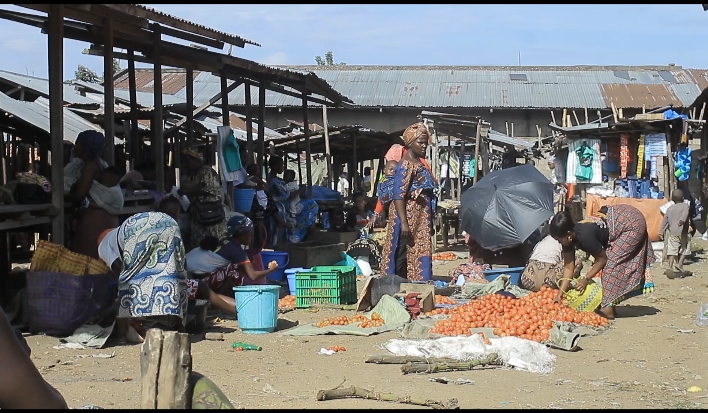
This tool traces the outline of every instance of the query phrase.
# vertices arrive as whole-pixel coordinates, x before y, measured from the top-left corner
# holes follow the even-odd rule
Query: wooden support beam
[[[49,98],[51,153],[51,180],[56,190],[52,191],[52,204],[59,214],[52,219],[52,230],[51,237],[53,242],[60,245],[64,245],[64,195],[63,186],[64,180],[63,165],[63,153],[64,149],[63,138],[64,129],[63,84],[64,27],[63,20],[64,8],[62,4],[51,4],[49,12],[48,49]]]
[[[187,142],[187,146],[191,148],[193,144],[194,136],[194,121],[193,123],[194,115],[193,111],[194,109],[194,73],[193,69],[186,69],[186,95],[187,105],[186,124]]]
[[[331,189],[337,189],[333,187],[334,180],[332,164],[332,159],[330,146],[327,110],[327,106],[322,104],[323,116],[323,122],[325,145],[325,152],[327,167],[327,173],[328,177],[327,182],[327,187]]]
[[[310,134],[308,116],[307,98],[307,94],[303,92],[302,95],[302,106],[303,116],[304,134],[305,144],[306,158],[309,160],[306,164],[306,171],[307,181],[308,195],[311,199],[312,195],[312,162],[309,161],[312,155],[311,151]]]
[[[259,93],[259,98],[258,102],[259,106],[259,112],[258,119],[259,117],[258,129],[258,157],[257,155],[259,171],[263,169],[265,153],[265,129],[266,95],[266,91],[265,82],[260,82]]]
[[[115,101],[113,75],[113,24],[111,19],[106,18],[104,24],[104,47],[106,51],[104,58],[104,131],[106,140],[104,152],[104,160],[111,166],[115,165],[115,112],[114,107]]]
[[[584,106],[585,124],[588,124],[589,122],[589,115],[587,105],[586,103]]]
[[[139,135],[138,110],[137,105],[137,94],[136,77],[134,53],[134,50],[128,50],[128,68],[129,82],[130,116],[131,120],[130,135],[130,146],[131,164],[134,169],[136,164],[138,161],[139,163],[140,155],[141,141]]]
[[[159,25],[154,28],[155,37],[154,42],[154,47],[156,54],[155,58],[156,62],[154,66],[154,101],[153,138],[152,143],[154,154],[154,158],[157,192],[164,192],[165,188],[165,160],[164,153],[163,126],[162,75],[160,60],[161,56],[161,40],[160,27]]]
[[[222,126],[230,126],[230,116],[228,94],[228,80],[224,74],[221,75],[221,92]],[[234,181],[226,181],[226,190],[228,199],[232,200],[234,193]],[[221,149],[223,148],[224,142],[219,139],[217,135],[217,153],[221,153]],[[222,167],[217,156],[216,162],[219,167]],[[234,202],[229,202],[231,210],[233,210]]]
[[[245,105],[244,109],[245,113],[244,114],[246,118],[245,122],[246,124],[247,146],[247,156],[249,163],[255,162],[254,161],[253,134],[252,116],[251,109],[252,104],[251,95],[251,83],[249,80],[245,80],[244,83]],[[259,173],[263,174],[263,171],[259,169]]]
[[[148,331],[141,349],[140,363],[141,367],[141,382],[140,409],[191,409],[192,397],[192,388],[190,384],[190,377],[192,370],[191,343],[188,334],[173,332],[162,332],[162,330],[153,328]]]
[[[224,48],[224,42],[203,36],[179,30],[164,26],[161,26],[161,30],[162,34],[169,36],[175,37],[180,39],[189,41],[203,45],[215,48],[220,50]],[[152,22],[149,26],[151,30],[154,25]]]
[[[205,110],[212,106],[217,102],[221,100],[222,91],[220,91],[207,102],[204,103],[192,112],[192,116],[195,117],[199,116]],[[178,129],[187,122],[187,117],[181,119],[171,127],[166,130],[162,135],[168,135]],[[235,81],[227,87],[227,94],[243,83],[242,79],[241,81]]]

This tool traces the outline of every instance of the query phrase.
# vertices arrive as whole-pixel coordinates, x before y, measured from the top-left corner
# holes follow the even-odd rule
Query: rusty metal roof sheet
[[[162,93],[174,95],[186,87],[186,71],[177,69],[162,69],[163,87]],[[135,74],[136,80],[136,87],[138,91],[154,92],[154,76],[152,70],[137,69]],[[129,74],[126,69],[114,82],[115,89],[129,89]],[[196,78],[200,72],[194,70],[194,77]]]

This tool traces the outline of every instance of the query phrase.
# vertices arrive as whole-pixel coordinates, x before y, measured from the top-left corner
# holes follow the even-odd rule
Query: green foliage
[[[324,60],[321,56],[317,56],[316,55],[315,60],[318,66],[343,66],[347,64],[343,62],[337,63],[335,63],[333,57],[333,52],[329,51],[324,54],[325,55]]]

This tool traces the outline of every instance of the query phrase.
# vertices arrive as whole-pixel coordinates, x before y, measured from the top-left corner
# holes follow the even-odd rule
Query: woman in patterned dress
[[[187,195],[192,204],[190,208],[191,213],[190,234],[187,250],[190,250],[197,247],[203,238],[210,236],[221,238],[226,230],[226,218],[218,223],[207,226],[200,224],[197,219],[197,211],[196,204],[201,203],[224,202],[224,196],[220,178],[214,169],[208,165],[204,165],[202,154],[193,149],[186,149],[182,151],[183,157],[183,164],[186,174],[181,177],[178,193],[179,196]]]
[[[582,250],[595,258],[595,262],[585,276],[576,278],[576,290],[583,292],[589,281],[601,271],[603,294],[600,312],[609,319],[615,319],[615,305],[631,297],[653,291],[653,283],[649,266],[655,261],[654,252],[648,237],[646,220],[639,210],[629,205],[620,204],[601,208],[599,212],[575,224],[567,211],[557,213],[550,222],[550,234],[563,245],[564,269],[564,278],[572,278],[575,267],[575,249]],[[562,299],[562,294],[570,288],[570,281],[565,280],[561,282],[557,300]]]
[[[387,237],[383,250],[382,272],[386,274],[395,274],[413,281],[432,279],[432,254],[431,233],[436,200],[433,190],[438,186],[430,171],[422,162],[425,156],[430,137],[427,127],[421,122],[410,126],[404,131],[403,138],[407,150],[396,167],[392,192],[392,202],[389,208],[389,219],[387,225]]]
[[[270,224],[268,230],[268,244],[273,245],[288,242],[294,243],[301,242],[305,237],[309,228],[314,224],[318,213],[318,205],[314,199],[301,199],[297,206],[298,212],[295,217],[295,224],[280,224],[281,220],[274,217],[270,220]],[[272,156],[269,161],[270,172],[268,182],[269,194],[275,203],[278,210],[279,217],[283,222],[288,215],[288,211],[290,207],[290,200],[297,195],[297,192],[291,192],[286,188],[287,183],[277,176],[285,171],[283,158],[276,156]],[[278,233],[277,229],[279,225],[284,225],[285,229],[286,239],[278,239]]]
[[[171,326],[182,328],[188,304],[187,287],[187,275],[185,267],[185,252],[177,219],[181,205],[175,197],[167,197],[160,204],[160,212],[144,212],[133,215],[116,228],[104,231],[98,238],[98,255],[118,276],[118,311],[114,335],[119,343],[127,342],[127,328],[130,320],[162,321]]]

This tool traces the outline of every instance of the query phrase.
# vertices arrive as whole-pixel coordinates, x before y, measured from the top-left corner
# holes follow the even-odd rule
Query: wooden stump
[[[141,409],[191,409],[191,393],[190,378],[192,366],[191,351],[191,345],[188,334],[173,332],[164,332],[158,329],[150,329],[147,333],[145,340],[142,346],[141,359]]]

